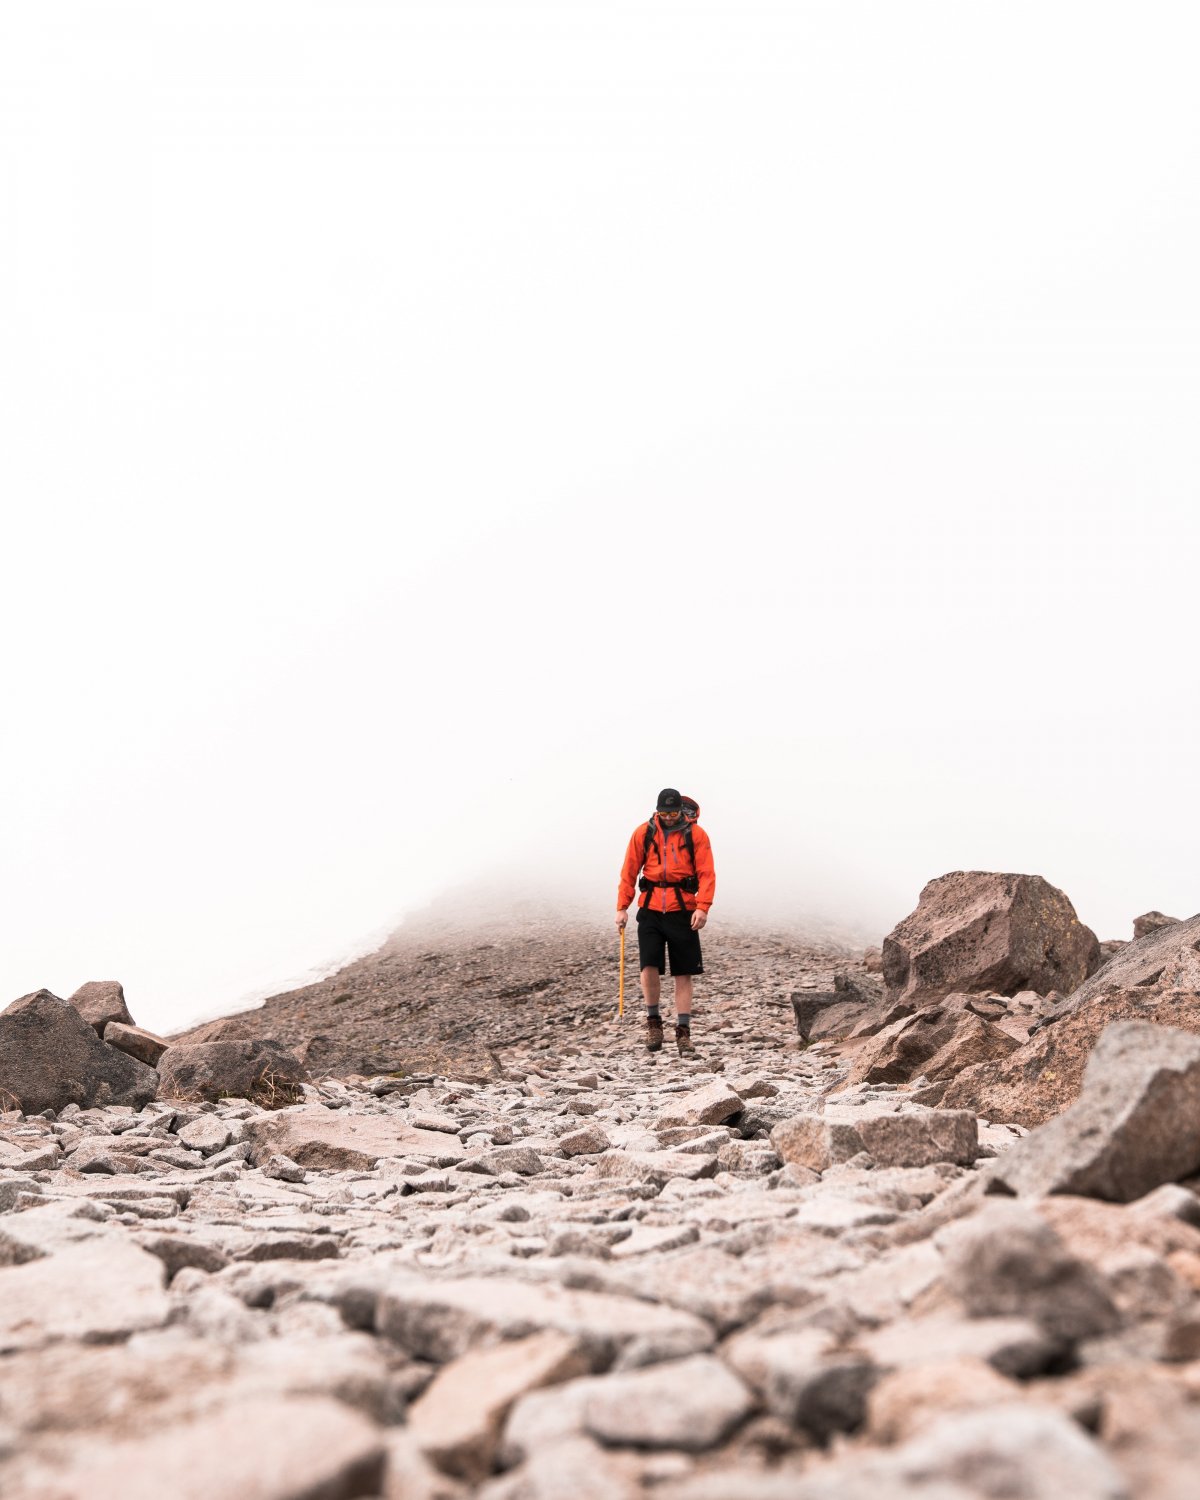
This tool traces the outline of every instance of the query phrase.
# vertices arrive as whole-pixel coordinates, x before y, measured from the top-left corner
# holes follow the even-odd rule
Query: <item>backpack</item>
[[[677,882],[651,881],[643,875],[638,882],[639,889],[644,892],[657,888],[679,889],[695,895],[699,888],[698,876],[695,872],[695,859],[692,832],[692,826],[698,821],[699,805],[694,799],[681,795],[683,843],[691,860],[693,873]],[[648,820],[642,855],[643,869],[650,851],[657,828],[656,815]]]

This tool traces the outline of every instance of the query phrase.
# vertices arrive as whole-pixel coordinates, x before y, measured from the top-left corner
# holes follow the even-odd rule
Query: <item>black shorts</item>
[[[666,955],[670,960],[670,971],[673,976],[702,974],[703,967],[699,932],[690,927],[692,913],[686,911],[660,912],[639,906],[636,918],[637,924],[640,968],[656,967],[660,974],[666,973]]]

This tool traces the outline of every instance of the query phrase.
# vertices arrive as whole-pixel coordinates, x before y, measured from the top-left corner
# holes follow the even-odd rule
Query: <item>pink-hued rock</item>
[[[823,1111],[802,1114],[773,1127],[771,1141],[783,1162],[797,1164],[821,1173],[866,1151],[878,1166],[917,1167],[937,1162],[972,1163],[978,1154],[977,1120],[971,1111],[929,1109],[919,1105],[894,1103],[855,1105],[830,1102]]]
[[[99,1236],[26,1263],[0,1269],[0,1353],[35,1347],[67,1338],[91,1343],[112,1341],[138,1331],[160,1326],[166,1322],[170,1305],[164,1288],[165,1272],[162,1260],[123,1239]]]
[[[386,1452],[381,1429],[337,1400],[311,1396],[263,1397],[238,1400],[221,1409],[122,1441],[93,1440],[67,1450],[62,1462],[31,1465],[23,1479],[24,1493],[67,1500],[199,1500],[319,1500],[343,1500],[378,1495],[384,1479]]]
[[[116,981],[93,981],[84,984],[69,997],[69,1002],[97,1032],[102,1038],[107,1024],[115,1022],[130,1026],[135,1024],[126,1004],[122,985]]]
[[[309,1080],[307,1072],[294,1053],[281,1043],[269,1039],[251,1040],[232,1040],[203,1043],[171,1043],[159,1061],[160,1096],[168,1099],[217,1101],[224,1097],[240,1097],[269,1108],[295,1103],[300,1096],[299,1086]]]
[[[469,1352],[444,1367],[409,1412],[408,1426],[422,1452],[444,1471],[476,1482],[489,1473],[499,1442],[502,1424],[514,1402],[527,1392],[587,1373],[588,1367],[574,1338],[550,1329],[491,1348]]]
[[[997,1161],[995,1176],[1011,1191],[1021,1196],[1064,1193],[1128,1203],[1159,1186],[1200,1172],[1200,1036],[1144,1022],[1125,1021],[1108,1026],[1088,1061],[1079,1098],[1067,1110],[1021,1139]]]
[[[901,1016],[864,1042],[849,1072],[848,1083],[907,1082],[920,1075],[932,1083],[949,1081],[964,1068],[979,1062],[1001,1060],[1021,1044],[996,1024],[968,1009],[965,995],[952,995],[909,1014]]]
[[[684,1312],[623,1296],[478,1277],[436,1282],[401,1273],[390,1278],[379,1297],[375,1315],[375,1328],[416,1357],[441,1362],[458,1358],[474,1346],[552,1329],[579,1341],[591,1369],[608,1368],[616,1354],[655,1336],[673,1341],[689,1354],[710,1348],[714,1337],[710,1326]]]
[[[945,1107],[968,1108],[993,1121],[1009,1122],[1032,1128],[1046,1123],[1078,1099],[1088,1061],[1106,1028],[1117,1021],[1142,1021],[1200,1034],[1200,993],[1140,987],[1095,994],[1037,1032],[1007,1056],[966,1067],[948,1083],[938,1102]]]
[[[883,941],[883,972],[889,999],[934,1000],[954,991],[993,991],[1011,994],[1023,989],[1073,991],[1099,966],[1099,945],[1094,933],[1080,922],[1067,896],[1039,876],[985,872],[952,872],[927,883],[916,907]]]
[[[103,1038],[106,1044],[131,1056],[150,1067],[156,1067],[163,1053],[167,1050],[169,1043],[161,1037],[145,1029],[113,1020],[104,1027]]]
[[[718,1078],[700,1088],[678,1098],[660,1116],[657,1122],[658,1127],[668,1127],[676,1125],[720,1124],[739,1115],[744,1107],[743,1100],[725,1080]]]
[[[1200,914],[1158,927],[1136,941],[1125,945],[1083,984],[1060,999],[1043,1018],[1042,1025],[1051,1025],[1100,996],[1123,990],[1143,989],[1147,991],[1200,991]]]
[[[305,1168],[366,1170],[382,1159],[424,1153],[459,1159],[466,1153],[459,1140],[444,1133],[414,1129],[400,1116],[349,1116],[344,1112],[316,1105],[279,1112],[267,1118],[256,1118],[247,1123],[247,1138],[252,1142],[252,1161],[264,1163],[273,1155],[281,1154]]]

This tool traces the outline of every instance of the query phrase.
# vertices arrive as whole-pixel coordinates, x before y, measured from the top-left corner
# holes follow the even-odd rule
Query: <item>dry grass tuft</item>
[[[303,1097],[302,1086],[291,1080],[283,1079],[272,1069],[266,1068],[250,1090],[250,1101],[262,1108],[270,1110],[279,1109],[300,1102]]]

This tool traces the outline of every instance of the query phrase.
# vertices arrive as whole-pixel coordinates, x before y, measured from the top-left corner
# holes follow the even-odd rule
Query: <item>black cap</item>
[[[663,812],[677,811],[681,810],[681,794],[675,788],[664,788],[658,795],[656,806],[656,811]]]

